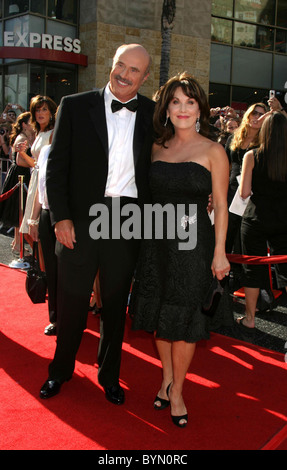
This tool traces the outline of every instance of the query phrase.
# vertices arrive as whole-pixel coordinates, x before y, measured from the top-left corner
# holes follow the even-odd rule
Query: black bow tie
[[[113,100],[111,104],[111,108],[113,113],[120,110],[124,107],[125,107],[130,111],[134,112],[136,111],[138,106],[138,103],[137,98],[126,103],[122,103],[116,100]]]

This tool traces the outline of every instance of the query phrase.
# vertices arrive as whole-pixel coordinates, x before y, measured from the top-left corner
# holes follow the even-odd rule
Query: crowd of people
[[[0,132],[1,164],[1,191],[3,195],[18,183],[18,176],[23,175],[24,179],[23,181],[25,186],[28,187],[30,179],[30,171],[22,165],[17,163],[18,153],[18,144],[23,140],[27,140],[31,146],[34,139],[34,131],[30,123],[30,113],[25,111],[20,105],[12,105],[10,102],[5,108],[0,117]],[[9,228],[14,228],[14,238],[11,245],[13,252],[19,254],[20,250],[19,231],[19,193],[15,192],[11,197],[0,204],[0,224]],[[26,195],[24,192],[24,206],[26,201]],[[16,110],[21,111],[17,117]]]
[[[37,96],[31,100],[29,112],[23,112],[13,120],[10,140],[5,141],[0,132],[1,149],[11,156],[12,164],[4,182],[3,193],[12,187],[18,174],[24,174],[28,189],[24,217],[21,227],[17,223],[16,198],[0,203],[0,221],[16,228],[13,249],[18,248],[20,230],[31,242],[41,242],[42,267],[46,272],[48,284],[48,306],[50,323],[44,333],[57,336],[56,351],[40,393],[41,399],[48,399],[59,393],[64,382],[72,378],[77,353],[86,324],[89,309],[100,307],[100,342],[98,352],[98,380],[110,402],[118,405],[124,403],[125,395],[120,383],[121,352],[128,300],[133,283],[129,306],[133,330],[139,329],[154,333],[155,342],[162,365],[162,381],[153,403],[155,410],[162,410],[170,405],[172,422],[181,429],[188,424],[188,412],[183,398],[184,382],[199,340],[209,337],[212,322],[201,310],[207,290],[215,277],[221,281],[237,273],[246,295],[246,314],[235,324],[250,331],[254,330],[256,305],[260,289],[269,287],[268,266],[230,265],[227,255],[233,253],[266,256],[268,246],[273,254],[287,254],[286,202],[287,198],[287,114],[274,96],[266,103],[253,103],[241,117],[231,106],[210,109],[207,96],[197,80],[187,73],[181,73],[171,78],[157,91],[153,100],[140,95],[139,89],[149,76],[151,57],[140,44],[119,46],[115,54],[108,84],[104,88],[63,98],[59,107],[49,97]],[[161,236],[143,240],[121,236],[93,237],[90,232],[90,209],[99,202],[108,210],[110,230],[115,210],[122,225],[128,220],[123,209],[131,203],[142,209],[145,204],[172,205],[177,219],[182,208],[181,228],[174,226],[174,237],[170,237],[170,227],[165,226]],[[229,209],[238,192],[242,201],[251,198],[242,214],[232,213]],[[283,289],[287,286],[287,262],[276,266],[278,286]],[[195,236],[194,248],[188,250],[179,248],[183,235]],[[233,322],[232,311],[222,312],[222,305],[216,313],[225,323]]]

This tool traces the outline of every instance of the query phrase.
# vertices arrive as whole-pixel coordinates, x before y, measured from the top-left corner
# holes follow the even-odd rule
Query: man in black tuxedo
[[[136,203],[141,207],[150,200],[148,180],[152,140],[152,119],[154,108],[153,101],[139,94],[138,90],[148,77],[151,59],[146,50],[139,44],[122,45],[115,53],[109,82],[106,88],[64,97],[59,108],[47,169],[46,183],[51,217],[57,239],[56,248],[59,268],[57,338],[57,344],[54,358],[49,367],[49,377],[40,391],[40,398],[49,398],[59,393],[62,383],[71,379],[74,369],[76,356],[86,324],[89,302],[95,276],[99,269],[102,306],[100,340],[98,352],[98,381],[104,388],[107,400],[120,405],[124,401],[124,392],[119,383],[122,344],[128,296],[138,254],[140,240],[133,239],[127,240],[122,237],[97,240],[90,236],[89,231],[93,219],[88,213],[94,204],[104,204],[109,210],[116,203],[119,210],[127,203]],[[130,104],[133,110],[127,109]]]

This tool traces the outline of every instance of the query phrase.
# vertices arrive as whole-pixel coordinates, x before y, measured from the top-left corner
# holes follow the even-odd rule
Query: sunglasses
[[[251,114],[254,116],[260,117],[264,115],[266,113],[257,112],[259,111],[254,110]]]

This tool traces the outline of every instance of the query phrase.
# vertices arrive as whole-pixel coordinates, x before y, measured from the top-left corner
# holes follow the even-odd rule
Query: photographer
[[[226,143],[228,139],[235,131],[239,126],[239,119],[237,118],[228,118],[228,120],[224,121],[222,129],[220,133],[219,134],[217,141],[219,143],[225,147]]]
[[[214,120],[215,118],[215,122],[220,116],[220,120],[225,120],[225,121],[231,118],[236,118],[237,120],[239,116],[238,115],[234,109],[228,106],[226,106],[223,108],[218,107],[214,108],[210,108],[210,119],[214,124]]]
[[[227,139],[233,131],[227,130],[227,126],[228,122],[232,120],[234,123],[234,128],[236,123],[237,123],[236,127],[238,127],[240,122],[239,121],[239,116],[233,108],[227,106],[223,108],[218,107],[210,109],[210,124],[213,129],[213,133],[216,138],[213,139],[225,146]]]
[[[17,109],[21,113],[25,112],[25,109],[21,106],[18,104],[16,104],[8,103],[5,108],[3,112],[0,117],[0,123],[7,122],[11,123],[12,124],[16,121],[17,117]]]

